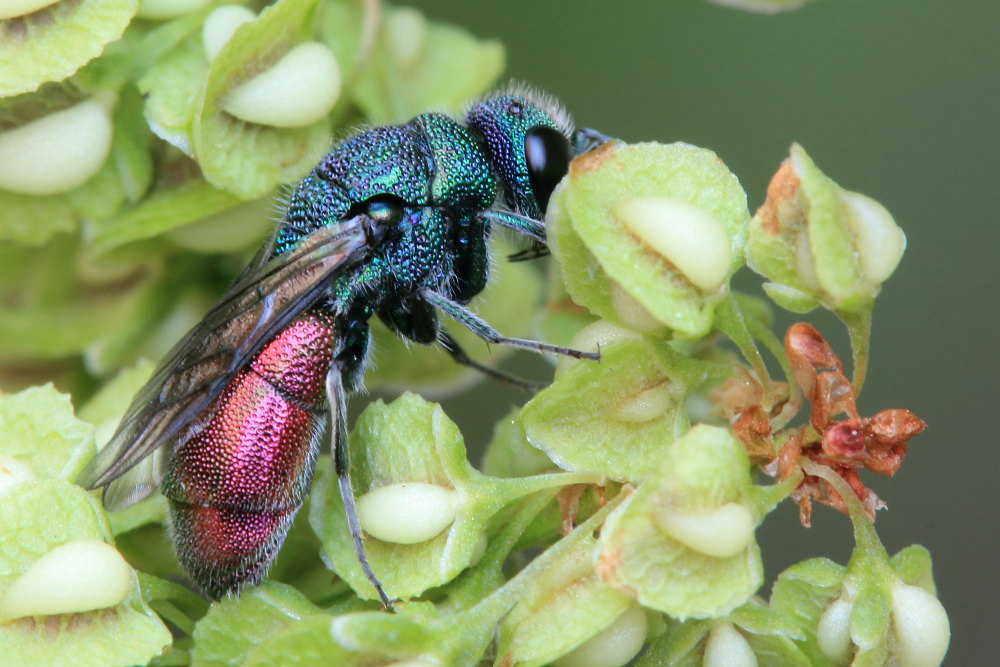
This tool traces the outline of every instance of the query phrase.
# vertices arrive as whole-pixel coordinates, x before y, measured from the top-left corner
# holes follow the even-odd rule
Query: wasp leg
[[[431,290],[424,290],[420,293],[428,302],[467,328],[488,343],[503,345],[533,351],[539,353],[552,353],[579,359],[600,360],[600,352],[587,352],[531,340],[507,337],[502,335],[486,322],[459,304]]]
[[[507,211],[488,210],[479,213],[479,218],[507,228],[528,237],[541,244],[546,244],[546,234],[543,222]]]
[[[393,604],[384,591],[380,582],[373,572],[368,562],[356,510],[355,499],[350,479],[350,462],[347,444],[347,434],[346,403],[340,365],[334,361],[326,376],[326,388],[331,418],[333,458],[338,481],[339,491],[344,507],[350,534],[353,542],[357,558],[366,577],[374,587],[382,603],[387,610],[392,610]]]
[[[502,372],[479,363],[470,358],[464,350],[452,336],[442,329],[439,335],[440,343],[457,363],[468,366],[482,373],[495,380],[533,394],[541,389],[546,385],[519,378]]]

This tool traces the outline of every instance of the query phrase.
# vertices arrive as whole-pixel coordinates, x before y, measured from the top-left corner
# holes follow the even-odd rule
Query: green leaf
[[[29,388],[17,394],[0,394],[0,455],[12,458],[30,469],[34,477],[72,481],[96,451],[92,427],[76,418],[68,395],[58,392],[49,384],[42,387]]]
[[[0,21],[0,98],[33,91],[45,82],[61,80],[71,75],[87,62],[101,54],[106,45],[120,37],[136,11],[139,0],[82,0],[78,2],[58,2],[29,15]]]
[[[247,589],[238,597],[230,597],[213,604],[203,619],[197,623],[194,633],[195,645],[193,656],[194,662],[205,667],[241,666],[270,637],[301,621],[321,616],[329,623],[328,617],[292,587],[272,582],[265,582],[259,586]]]

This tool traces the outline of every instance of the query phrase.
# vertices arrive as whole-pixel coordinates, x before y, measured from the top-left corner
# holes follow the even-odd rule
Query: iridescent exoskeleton
[[[438,323],[442,312],[491,343],[590,358],[596,355],[504,336],[464,307],[488,283],[488,239],[492,223],[502,225],[533,240],[524,257],[544,253],[545,233],[541,220],[551,192],[566,172],[571,157],[599,142],[602,136],[590,130],[575,131],[559,105],[543,96],[520,92],[493,96],[471,106],[462,123],[440,113],[425,113],[404,124],[369,128],[340,143],[294,188],[277,232],[207,316],[175,346],[131,405],[113,437],[82,474],[79,481],[88,488],[105,487],[105,506],[118,509],[139,500],[158,486],[170,502],[176,552],[185,570],[210,595],[216,598],[262,580],[309,489],[324,433],[329,422],[334,463],[356,551],[364,570],[387,606],[389,602],[367,562],[354,508],[346,443],[345,393],[360,386],[369,342],[369,320],[374,314],[404,338],[423,344],[441,343],[456,360],[499,377],[499,373],[473,363]]]

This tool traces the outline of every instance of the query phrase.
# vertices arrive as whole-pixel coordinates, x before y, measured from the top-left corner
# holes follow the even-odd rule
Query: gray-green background
[[[878,517],[877,528],[891,554],[910,543],[922,543],[933,552],[938,590],[951,618],[953,638],[948,665],[998,665],[1000,587],[997,583],[998,507],[997,423],[1000,411],[996,291],[1000,248],[999,186],[1000,13],[995,0],[817,0],[798,11],[775,16],[752,15],[693,0],[596,2],[408,0],[432,18],[464,26],[480,37],[496,37],[508,47],[508,74],[559,96],[580,123],[629,140],[686,141],[714,149],[741,179],[753,210],[761,203],[766,184],[793,140],[802,143],[821,167],[844,187],[869,194],[884,203],[907,233],[909,246],[901,266],[885,287],[875,311],[872,364],[861,405],[864,414],[895,406],[911,409],[931,426],[912,442],[908,458],[896,479],[865,477],[890,506]],[[769,576],[800,559],[822,554],[845,563],[852,545],[847,519],[825,508],[816,509],[812,530],[799,528],[793,507],[769,517],[762,530]],[[833,319],[809,316],[828,335],[838,327]],[[474,397],[454,407],[480,412]],[[845,358],[850,356],[839,333],[832,338]],[[745,274],[740,284],[751,287],[759,281]]]

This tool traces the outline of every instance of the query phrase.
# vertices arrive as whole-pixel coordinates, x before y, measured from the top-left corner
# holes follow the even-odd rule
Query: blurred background
[[[996,665],[995,631],[1000,627],[1000,521],[993,513],[1000,505],[996,430],[991,422],[1000,392],[997,346],[1000,184],[1000,47],[1000,11],[993,0],[815,0],[799,10],[772,16],[754,15],[693,0],[661,2],[409,0],[432,19],[460,25],[482,38],[496,38],[507,47],[507,75],[557,95],[581,124],[627,140],[687,141],[714,150],[741,179],[753,211],[762,202],[766,185],[793,140],[802,144],[825,172],[845,188],[868,194],[886,205],[908,236],[908,252],[876,304],[870,370],[860,407],[864,415],[888,408],[908,408],[929,423],[929,429],[910,443],[909,455],[896,479],[865,477],[890,508],[878,515],[877,530],[890,553],[917,542],[932,551],[939,594],[950,615],[953,637],[947,665]],[[811,530],[799,526],[794,506],[787,502],[761,528],[769,579],[793,562],[816,555],[847,562],[853,543],[847,519],[822,506],[815,511]],[[448,413],[464,427],[469,444],[488,439],[488,427],[477,435],[469,414],[491,423],[507,406],[493,398],[488,416],[475,392],[451,402]],[[807,316],[836,346],[843,359],[851,357],[839,322],[819,312]],[[760,279],[744,269],[736,285],[755,292]],[[496,391],[490,382],[477,391]]]

